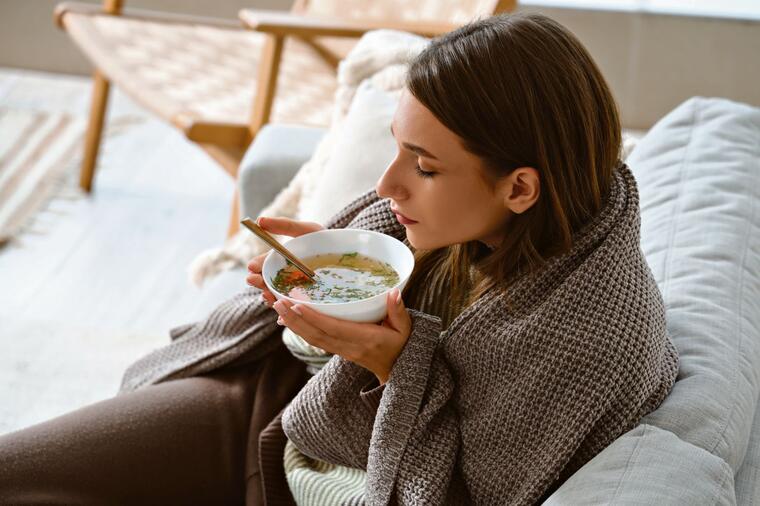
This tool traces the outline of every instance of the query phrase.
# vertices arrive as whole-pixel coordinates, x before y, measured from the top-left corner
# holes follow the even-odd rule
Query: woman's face
[[[528,208],[538,198],[538,177],[534,168],[521,168],[499,181],[496,187],[490,186],[480,174],[484,169],[482,160],[465,149],[461,139],[446,127],[409,92],[404,90],[390,127],[398,146],[398,153],[377,183],[376,192],[382,198],[390,198],[392,209],[404,216],[399,220],[406,228],[408,241],[417,249],[434,249],[454,244],[478,240],[493,248],[501,242],[511,216]],[[415,222],[405,223],[404,217]]]

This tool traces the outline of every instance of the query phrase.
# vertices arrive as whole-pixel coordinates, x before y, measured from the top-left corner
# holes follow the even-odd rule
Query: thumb
[[[395,288],[389,292],[387,298],[387,312],[388,314],[386,320],[390,327],[398,331],[406,331],[410,324],[408,313],[406,311],[399,288]]]
[[[324,228],[316,222],[305,222],[283,217],[266,217],[262,216],[257,218],[257,224],[267,231],[274,234],[295,237]]]
[[[282,235],[292,235],[288,232],[292,232],[292,225],[287,218],[279,217],[267,217],[261,216],[257,218],[256,222],[260,227],[273,234]]]

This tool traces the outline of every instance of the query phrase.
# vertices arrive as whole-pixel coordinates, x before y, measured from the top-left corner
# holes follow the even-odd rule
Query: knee
[[[258,375],[255,364],[235,368],[196,378],[196,382],[192,387],[192,395],[199,396],[212,406],[233,413],[238,413],[247,419],[250,413],[254,400]]]

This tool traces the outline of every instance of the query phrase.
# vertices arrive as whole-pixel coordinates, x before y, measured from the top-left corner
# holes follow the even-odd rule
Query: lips
[[[396,216],[399,222],[406,225],[407,224],[414,224],[418,222],[407,217],[395,210],[395,209],[391,208],[392,211]]]

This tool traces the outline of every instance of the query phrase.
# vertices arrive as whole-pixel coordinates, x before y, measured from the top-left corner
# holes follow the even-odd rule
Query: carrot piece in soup
[[[285,284],[290,284],[294,283],[307,281],[309,278],[304,275],[301,271],[295,270],[294,271],[285,273],[282,282]]]

